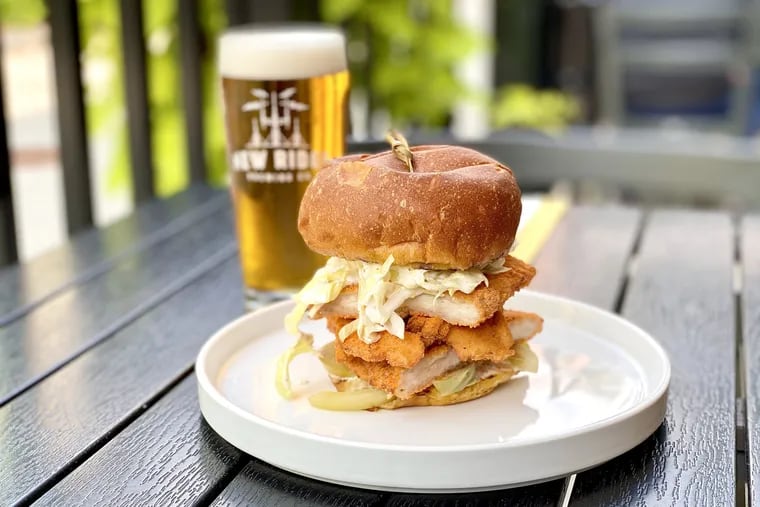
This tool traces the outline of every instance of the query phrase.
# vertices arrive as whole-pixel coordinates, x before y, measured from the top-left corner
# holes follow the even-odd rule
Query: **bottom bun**
[[[508,381],[518,372],[515,370],[507,370],[481,380],[455,393],[447,395],[440,395],[435,389],[430,388],[407,399],[401,399],[394,397],[377,408],[390,409],[394,409],[412,406],[439,406],[450,405],[470,401],[484,396],[491,393],[496,387]],[[337,390],[342,392],[350,389],[351,383],[344,380],[332,381]]]

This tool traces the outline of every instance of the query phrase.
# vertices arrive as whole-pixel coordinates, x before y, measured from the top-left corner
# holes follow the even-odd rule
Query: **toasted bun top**
[[[521,212],[520,190],[510,169],[493,159],[474,150],[455,146],[418,146],[412,148],[415,169],[413,173],[390,151],[372,155],[353,155],[333,160],[317,174],[305,192],[300,208],[298,228],[308,246],[313,250],[324,255],[382,263],[392,254],[399,265],[422,265],[439,269],[451,268],[464,269],[485,264],[507,253],[513,243]]]

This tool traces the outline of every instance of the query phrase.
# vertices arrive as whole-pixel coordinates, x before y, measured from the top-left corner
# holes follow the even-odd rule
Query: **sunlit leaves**
[[[578,116],[580,112],[579,105],[575,99],[565,94],[553,90],[539,91],[525,85],[511,85],[500,90],[492,110],[492,119],[494,126],[502,128],[507,127],[522,127],[550,131],[560,129]]]
[[[44,20],[47,14],[47,9],[44,0],[26,0],[22,1],[16,0],[0,0],[0,23],[12,25],[32,25]]]
[[[352,60],[352,87],[371,89],[373,109],[389,111],[395,125],[441,126],[446,124],[452,106],[457,99],[467,96],[468,90],[456,76],[454,70],[455,64],[474,50],[489,47],[486,38],[461,25],[452,17],[451,2],[439,0],[368,0],[360,3],[343,0],[322,0],[320,4],[322,14],[328,22],[343,23],[351,41],[363,44],[367,47],[365,60]]]
[[[341,23],[357,15],[357,12],[361,10],[363,0],[332,0],[328,2],[320,2],[320,17],[333,23]]]

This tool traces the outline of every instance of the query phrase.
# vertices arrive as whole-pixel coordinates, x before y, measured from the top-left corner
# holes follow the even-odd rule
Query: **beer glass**
[[[339,30],[323,26],[294,24],[279,26],[248,26],[230,29],[221,36],[219,46],[219,62],[224,102],[231,198],[234,206],[239,250],[248,308],[283,297],[304,284],[325,259],[307,249],[297,230],[297,217],[301,198],[309,181],[325,160],[344,154],[346,102],[349,85],[344,36]]]

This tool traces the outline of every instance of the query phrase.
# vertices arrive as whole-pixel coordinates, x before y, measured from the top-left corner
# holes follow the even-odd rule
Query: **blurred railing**
[[[718,207],[737,210],[760,208],[760,140],[697,132],[593,127],[574,127],[558,136],[550,136],[528,131],[511,131],[493,134],[483,140],[465,142],[448,137],[410,136],[412,144],[454,143],[466,146],[487,154],[511,167],[524,191],[547,191],[558,183],[567,183],[576,198],[583,189],[594,187],[602,194],[597,200],[616,200],[663,206]],[[387,143],[379,141],[351,142],[348,149],[353,154],[387,149]]]
[[[7,133],[4,119],[5,117],[2,84],[2,66],[0,66],[0,266],[6,263],[14,261],[17,257],[17,245],[14,221],[14,214],[11,185],[10,164],[7,142]]]
[[[61,166],[67,231],[72,234],[93,226],[93,207],[88,135],[83,95],[78,0],[49,0],[47,4],[55,73],[55,85]],[[148,82],[142,0],[120,0],[121,41],[124,75],[133,202],[138,203],[155,197],[153,158],[151,151],[151,122],[148,98]],[[203,149],[203,109],[200,68],[202,41],[198,15],[198,0],[176,0],[178,4],[178,25],[182,90],[187,155],[190,184],[207,180]],[[6,126],[7,119],[0,102],[0,266],[18,259]],[[229,25],[235,25],[254,21],[271,21],[288,19],[291,14],[290,1],[270,2],[263,0],[226,0],[225,8]],[[2,76],[0,76],[0,95],[2,91]]]
[[[588,182],[618,189],[623,198],[630,195],[642,200],[655,196],[662,202],[702,203],[725,206],[760,207],[760,154],[752,141],[694,136],[670,140],[659,132],[646,136],[633,132],[578,128],[556,137],[513,131],[468,144],[474,148],[489,154],[513,167],[525,190],[545,190],[561,180],[582,184]],[[90,177],[89,144],[83,98],[78,4],[76,0],[48,0],[48,6],[55,71],[61,158],[67,227],[69,234],[91,227],[93,223],[92,191]],[[153,158],[151,151],[151,117],[148,105],[146,51],[141,0],[120,0],[121,34],[133,201],[139,203],[155,196]],[[206,181],[200,59],[203,44],[198,17],[199,0],[172,0],[178,2],[178,23],[183,107],[189,178],[191,183]],[[6,129],[4,112],[0,102],[0,265],[16,260],[17,254]],[[253,21],[277,21],[291,18],[294,1],[226,0],[225,8],[230,26]],[[384,142],[350,143],[350,151],[373,151],[386,148]],[[410,136],[413,142],[456,142],[445,135],[436,137]],[[300,2],[313,7],[317,4]]]

